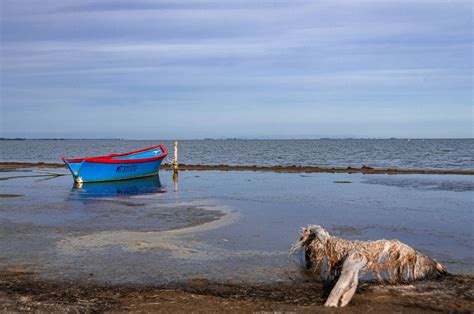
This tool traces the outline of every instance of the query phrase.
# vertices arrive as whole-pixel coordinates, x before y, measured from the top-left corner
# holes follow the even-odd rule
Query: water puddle
[[[302,178],[298,173],[189,171],[180,172],[178,176],[164,170],[159,177],[107,183],[74,185],[71,176],[60,176],[44,180],[36,178],[22,178],[0,181],[0,195],[20,195],[16,197],[3,197],[0,206],[0,260],[7,266],[35,261],[39,274],[45,278],[73,280],[93,280],[103,283],[131,283],[152,284],[201,278],[212,280],[238,280],[252,282],[277,282],[302,277],[299,257],[288,258],[289,249],[298,238],[300,227],[310,224],[319,224],[327,228],[331,234],[342,238],[363,240],[398,239],[442,262],[453,272],[469,272],[472,268],[472,209],[474,205],[471,193],[472,178],[466,176],[327,174],[312,174]],[[15,176],[6,171],[3,176]]]
[[[409,176],[404,176],[378,177],[376,176],[364,181],[364,183],[369,184],[381,185],[395,187],[416,189],[419,190],[440,191],[467,192],[474,191],[474,181],[470,177],[466,177],[465,180],[458,180],[454,181],[444,178],[433,176],[425,178],[413,178]]]

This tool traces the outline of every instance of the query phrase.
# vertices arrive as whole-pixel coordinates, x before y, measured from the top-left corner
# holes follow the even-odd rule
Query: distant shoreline
[[[180,141],[289,141],[312,140],[474,140],[474,138],[413,138],[405,137],[407,138],[387,137],[374,138],[364,137],[321,137],[319,138],[208,138],[186,139],[178,139]],[[134,139],[112,138],[20,138],[22,137],[12,138],[0,137],[0,141],[98,141],[102,140],[129,141],[175,141],[176,139]]]
[[[352,173],[375,174],[432,174],[455,175],[474,175],[474,170],[460,170],[438,169],[408,169],[386,168],[375,168],[364,166],[359,168],[347,167],[328,167],[306,166],[262,166],[250,165],[246,166],[238,165],[193,165],[179,164],[179,171],[247,171],[270,172],[303,173]],[[34,162],[0,162],[0,168],[30,168],[34,167],[49,168],[65,168],[65,164],[56,163]],[[168,164],[161,165],[161,170],[173,170],[172,166]]]

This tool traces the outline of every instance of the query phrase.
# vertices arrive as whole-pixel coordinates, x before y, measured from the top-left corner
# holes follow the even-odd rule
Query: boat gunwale
[[[67,159],[65,157],[61,157],[61,161],[69,163],[75,163],[88,162],[93,163],[114,164],[118,164],[139,163],[156,161],[162,159],[167,156],[168,152],[166,148],[163,144],[158,144],[160,145],[153,146],[146,148],[134,151],[118,154],[112,154],[104,156],[91,157]],[[118,159],[111,159],[117,157],[127,156],[138,153],[154,149],[161,148],[163,153],[158,156],[154,157],[147,158],[127,159],[122,160]]]

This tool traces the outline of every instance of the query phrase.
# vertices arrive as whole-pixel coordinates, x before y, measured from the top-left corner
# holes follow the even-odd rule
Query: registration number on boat
[[[131,172],[135,172],[137,168],[137,165],[123,165],[121,166],[117,166],[116,171],[116,173],[122,173]]]

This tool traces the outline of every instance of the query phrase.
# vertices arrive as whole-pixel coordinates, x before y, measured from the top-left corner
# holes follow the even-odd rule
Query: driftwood
[[[325,305],[333,307],[344,306],[348,304],[356,290],[358,282],[360,276],[369,275],[375,276],[379,282],[402,283],[424,278],[437,276],[441,274],[447,274],[445,267],[434,260],[426,256],[407,245],[397,240],[357,241],[346,240],[331,236],[325,229],[317,225],[313,225],[302,229],[300,239],[292,248],[293,253],[302,248],[305,254],[306,267],[318,275],[325,283],[330,284],[337,280],[337,282],[331,291]]]

